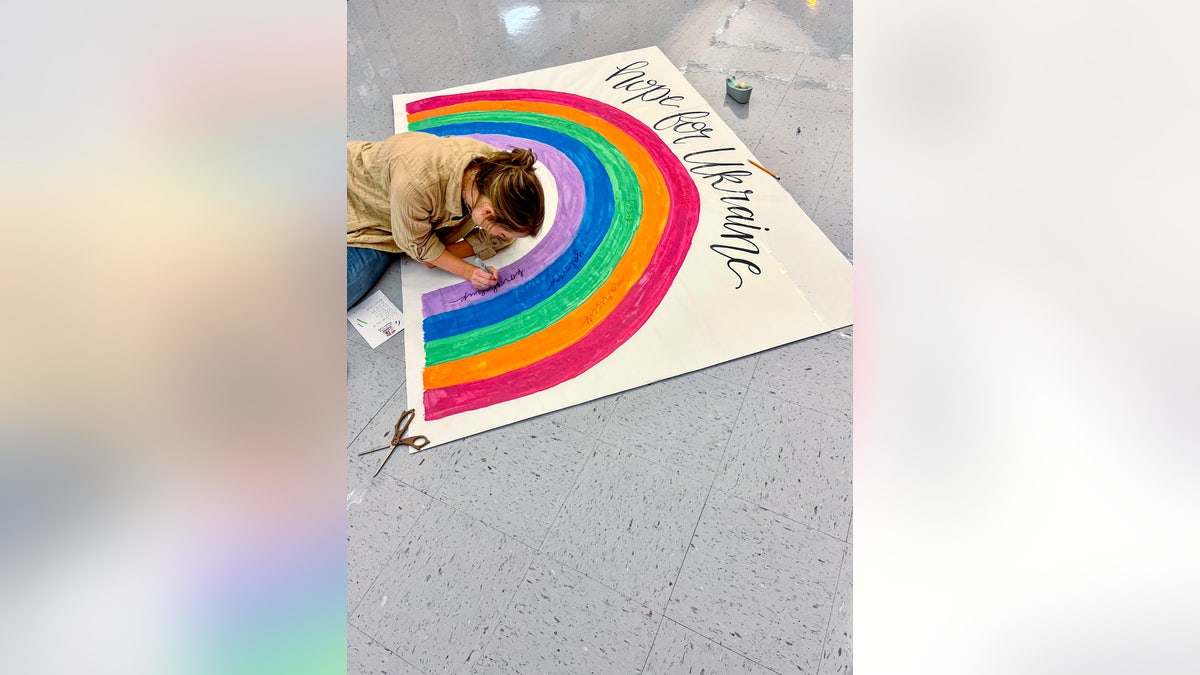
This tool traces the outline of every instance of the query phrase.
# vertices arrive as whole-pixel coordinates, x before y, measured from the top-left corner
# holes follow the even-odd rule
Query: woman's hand
[[[476,290],[485,290],[494,286],[498,283],[498,279],[495,273],[495,268],[489,268],[489,272],[486,273],[480,269],[472,266],[472,272],[468,280]]]
[[[486,271],[462,259],[449,250],[446,250],[435,259],[426,263],[427,266],[432,266],[452,273],[470,282],[476,290],[484,290],[496,286],[499,281],[498,274],[494,268],[490,268]]]

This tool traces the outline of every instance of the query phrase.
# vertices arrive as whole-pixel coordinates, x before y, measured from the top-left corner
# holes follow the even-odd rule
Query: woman
[[[404,253],[430,267],[437,267],[467,280],[480,291],[498,284],[494,267],[486,272],[463,259],[474,255],[484,261],[518,238],[539,234],[544,216],[544,193],[533,169],[535,158],[530,150],[503,151],[471,138],[441,137],[419,132],[404,132],[380,142],[347,142],[347,273],[348,307],[355,305],[377,281],[395,254]]]

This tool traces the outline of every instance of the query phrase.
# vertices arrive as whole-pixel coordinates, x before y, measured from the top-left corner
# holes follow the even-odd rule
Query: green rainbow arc
[[[526,124],[570,136],[592,151],[606,171],[613,191],[614,216],[607,233],[594,253],[570,281],[542,302],[519,314],[497,323],[425,343],[426,365],[432,366],[478,355],[521,340],[544,330],[579,307],[600,288],[620,261],[635,235],[643,210],[642,195],[635,172],[623,154],[598,132],[572,121],[539,113],[504,111],[459,113],[431,118],[410,124],[409,130],[424,131],[447,125],[480,122]]]

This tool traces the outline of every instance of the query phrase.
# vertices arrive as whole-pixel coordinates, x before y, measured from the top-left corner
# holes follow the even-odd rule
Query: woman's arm
[[[441,255],[426,264],[442,269],[467,280],[478,290],[484,290],[497,284],[498,280],[493,272],[486,273],[474,265],[470,264],[454,253],[455,244],[451,244]],[[468,251],[471,248],[467,244]]]
[[[446,250],[453,254],[461,259],[465,259],[475,255],[474,250],[470,243],[464,240],[459,240],[459,241],[452,243],[446,245]]]
[[[469,257],[476,255],[471,245],[467,242],[463,240],[445,245],[445,250],[448,251],[459,258],[464,260]],[[428,268],[435,268],[434,262],[422,262]]]
[[[494,274],[487,273],[462,259],[475,253],[469,242],[461,241],[446,245],[441,243],[427,219],[431,210],[428,190],[419,190],[410,185],[402,188],[395,184],[391,199],[393,236],[399,248],[415,259],[420,260],[428,267],[437,267],[469,281],[477,290],[485,290],[497,284],[498,280]],[[429,258],[437,248],[444,249],[435,257]]]

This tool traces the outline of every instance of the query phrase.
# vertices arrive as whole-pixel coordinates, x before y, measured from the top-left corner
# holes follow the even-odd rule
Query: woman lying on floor
[[[418,132],[404,132],[380,142],[347,142],[347,307],[353,306],[374,286],[394,257],[401,253],[470,281],[477,290],[485,290],[499,282],[494,267],[487,272],[463,260],[473,255],[485,261],[518,238],[538,235],[544,218],[544,193],[533,169],[535,158],[529,149],[503,151],[471,138],[437,136]]]

